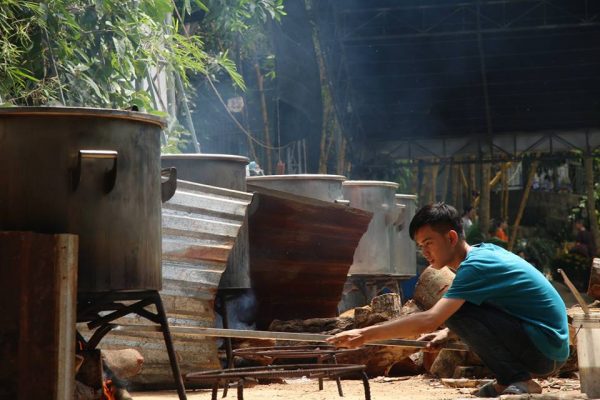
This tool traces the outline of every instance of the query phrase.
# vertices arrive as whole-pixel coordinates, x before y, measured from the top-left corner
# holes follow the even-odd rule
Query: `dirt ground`
[[[371,396],[372,400],[395,399],[426,400],[449,400],[473,397],[469,394],[472,389],[465,389],[449,388],[443,385],[439,379],[434,379],[424,376],[393,378],[376,378],[370,379]],[[287,380],[285,384],[278,384],[258,385],[244,390],[244,400],[255,400],[298,399],[305,400],[334,400],[338,398],[337,388],[334,381],[324,381],[324,391],[319,391],[317,380],[299,379]],[[538,381],[544,389],[544,393],[559,393],[563,395],[576,395],[580,393],[579,381],[571,379],[551,379]],[[345,400],[365,400],[362,382],[353,380],[342,381]],[[135,400],[155,400],[178,399],[176,392],[171,391],[163,392],[135,392],[131,394]],[[188,400],[211,399],[211,390],[198,390],[196,391],[188,391]],[[237,394],[235,389],[230,389],[227,399],[237,399]],[[222,396],[222,390],[219,390],[219,400]]]

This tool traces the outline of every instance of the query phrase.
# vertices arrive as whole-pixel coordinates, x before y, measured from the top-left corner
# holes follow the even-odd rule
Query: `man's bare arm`
[[[465,300],[459,299],[450,299],[442,298],[429,310],[421,313],[417,313],[386,322],[382,324],[348,331],[340,333],[327,340],[328,342],[339,347],[359,347],[368,342],[397,338],[411,337],[423,333],[430,332],[436,329],[441,325],[463,305]]]

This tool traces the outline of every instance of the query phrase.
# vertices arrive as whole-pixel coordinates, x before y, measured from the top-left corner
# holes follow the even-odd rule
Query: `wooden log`
[[[354,321],[354,328],[360,328],[373,325],[396,318],[402,315],[402,310],[400,296],[395,293],[391,293],[374,297],[372,300],[370,305],[363,307],[355,308]]]
[[[102,350],[102,359],[104,363],[112,372],[116,376],[120,379],[124,380],[139,374],[143,365],[144,359],[140,352],[134,349],[123,349],[121,350]]]
[[[450,286],[453,280],[455,275],[449,268],[445,267],[439,270],[429,267],[422,272],[416,285],[413,298],[419,307],[424,310],[428,310],[440,299]]]
[[[276,320],[272,321],[269,327],[269,331],[280,332],[301,332],[318,333],[335,334],[342,331],[354,328],[354,320],[351,318],[333,318],[313,318],[304,320],[302,319],[286,320],[288,321]]]
[[[466,356],[465,352],[450,351],[442,349],[435,360],[431,366],[430,371],[431,374],[440,378],[452,378],[454,374],[456,368],[464,363]]]
[[[29,232],[0,232],[0,303],[2,307],[0,314],[0,382],[0,398],[21,399],[63,399],[72,398],[74,389],[75,363],[75,333],[77,277],[78,239],[77,235],[48,235]]]

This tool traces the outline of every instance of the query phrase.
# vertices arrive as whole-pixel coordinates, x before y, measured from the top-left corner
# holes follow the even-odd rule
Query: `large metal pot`
[[[35,107],[37,108],[0,108],[0,230],[17,230],[50,233],[70,233],[79,235],[79,260],[78,291],[83,292],[100,292],[122,290],[159,290],[161,286],[161,216],[160,133],[164,123],[160,118],[140,113],[100,109]]]
[[[162,154],[161,159],[162,167],[176,167],[178,178],[183,180],[240,191],[246,191],[246,167],[249,163],[249,159],[243,156],[222,154]]]
[[[339,175],[313,174],[292,174],[290,175],[278,175],[256,176],[246,178],[248,185],[253,185],[258,187],[282,191],[302,196],[330,202],[338,201],[343,199],[342,182],[346,181],[346,177]]]
[[[399,184],[393,182],[377,181],[345,181],[343,187],[345,200],[349,200],[350,206],[372,212],[373,216],[367,231],[362,237],[354,254],[354,261],[349,271],[350,275],[395,275],[391,267],[391,231],[398,222],[402,212],[402,207],[398,207],[394,196]]]
[[[408,277],[416,275],[416,243],[410,238],[409,231],[409,225],[416,212],[417,200],[417,195],[401,194],[395,195],[397,205],[403,207],[403,214],[401,218],[391,231],[391,259],[392,271],[396,274]]]
[[[234,190],[246,192],[246,166],[249,162],[248,158],[236,155],[216,154],[163,154],[161,158],[162,167],[176,167],[178,179],[186,180],[197,183]],[[249,267],[248,223],[246,219],[240,230],[228,259],[227,266],[221,277],[219,284],[219,288],[236,289],[246,289],[251,288]]]

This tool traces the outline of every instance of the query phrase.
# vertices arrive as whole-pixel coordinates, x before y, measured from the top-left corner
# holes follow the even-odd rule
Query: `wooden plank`
[[[23,399],[67,399],[73,396],[75,370],[75,336],[78,242],[77,235],[47,235],[28,232],[0,232],[0,303],[2,307],[0,318],[0,361],[0,398]]]
[[[184,334],[211,337],[247,338],[256,339],[268,339],[298,341],[325,342],[331,335],[307,333],[259,331],[228,329],[182,326],[170,325],[171,332],[175,334]],[[387,346],[417,348],[425,348],[429,342],[425,341],[398,339],[391,339],[369,343],[366,345],[375,346]],[[127,332],[128,331],[148,331],[152,332],[160,330],[158,326],[144,325],[115,325],[115,331]],[[461,351],[468,351],[467,347],[462,344],[445,344],[440,348]]]

